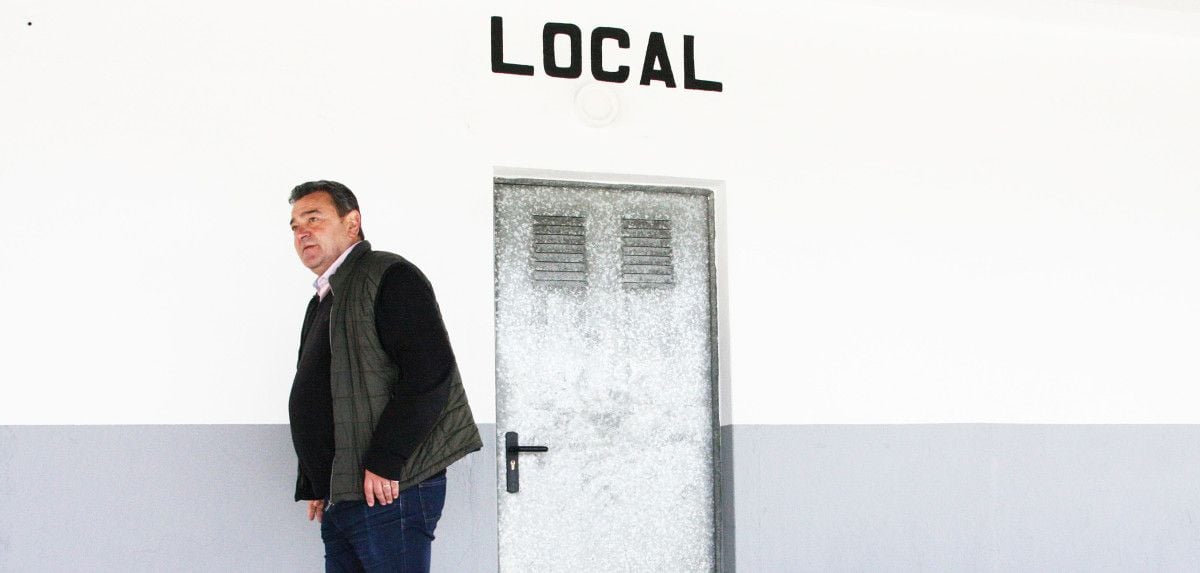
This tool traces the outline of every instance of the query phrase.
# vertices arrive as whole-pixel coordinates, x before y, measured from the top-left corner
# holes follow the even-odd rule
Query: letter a
[[[676,83],[671,68],[662,33],[652,32],[649,38],[640,81],[640,85],[649,85],[652,80],[662,81],[669,88],[676,88]]]

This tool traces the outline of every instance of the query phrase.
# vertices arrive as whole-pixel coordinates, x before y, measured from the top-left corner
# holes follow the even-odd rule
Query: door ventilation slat
[[[534,280],[541,283],[562,286],[582,286],[587,284],[587,263],[585,239],[585,221],[584,217],[555,215],[533,215],[531,272]]]
[[[626,237],[623,242],[623,246],[632,247],[670,247],[670,239]]]
[[[666,219],[649,219],[623,218],[621,222],[622,246],[621,283],[627,287],[667,287],[673,285],[673,256],[671,246],[671,221]]]

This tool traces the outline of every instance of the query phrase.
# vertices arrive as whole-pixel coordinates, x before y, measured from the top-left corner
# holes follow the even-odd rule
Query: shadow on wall
[[[726,573],[736,572],[736,518],[735,507],[734,434],[732,426],[721,426],[720,463],[719,471],[720,487],[720,502],[717,508],[720,512],[721,552],[721,562],[723,569]]]

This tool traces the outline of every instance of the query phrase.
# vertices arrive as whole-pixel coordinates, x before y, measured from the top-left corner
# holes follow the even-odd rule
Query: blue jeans
[[[337,502],[325,511],[321,526],[321,533],[325,548],[325,564],[327,572],[428,572],[430,567],[430,551],[435,529],[444,505],[446,485],[446,478],[444,473],[403,490],[393,503],[386,505],[378,503],[369,508],[364,501]]]

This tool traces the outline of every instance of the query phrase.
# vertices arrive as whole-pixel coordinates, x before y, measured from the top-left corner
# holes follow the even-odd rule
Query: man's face
[[[290,224],[294,237],[294,246],[303,264],[317,275],[322,275],[344,251],[356,242],[360,226],[360,215],[357,210],[348,212],[344,217],[339,217],[330,194],[325,192],[315,192],[301,198],[293,204]]]

